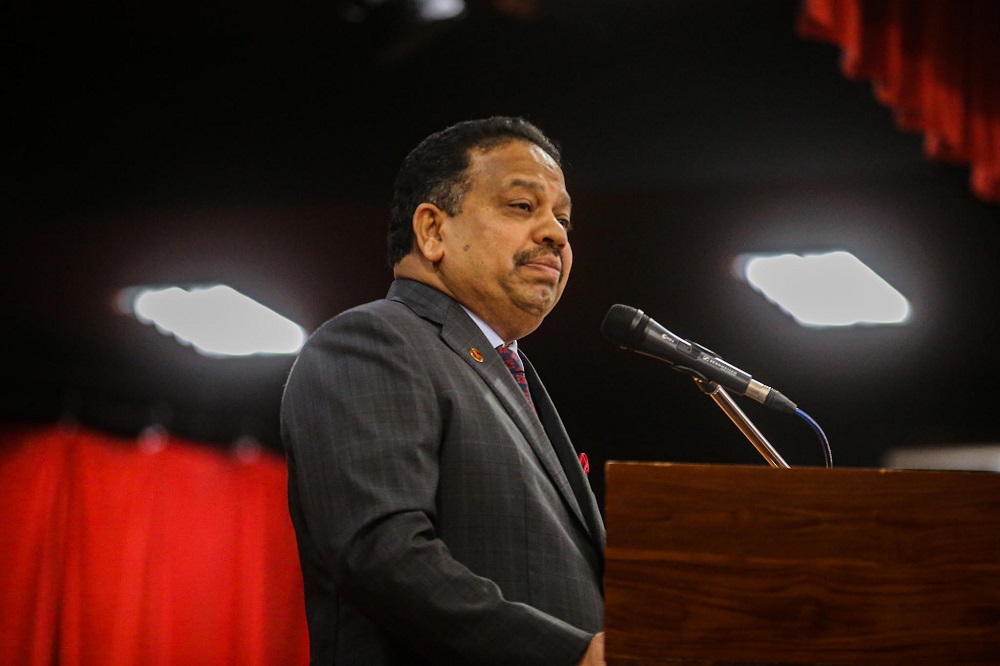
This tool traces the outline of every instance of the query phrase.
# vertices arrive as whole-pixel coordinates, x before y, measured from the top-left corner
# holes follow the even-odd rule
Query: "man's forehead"
[[[557,162],[543,149],[532,143],[519,140],[515,140],[505,144],[487,149],[474,149],[471,153],[470,176],[477,172],[490,177],[506,188],[520,186],[537,188],[544,186],[545,181],[555,180],[561,189],[565,189],[563,172]]]
[[[472,162],[493,162],[503,160],[508,160],[512,162],[522,160],[530,160],[562,174],[561,168],[554,158],[539,146],[529,141],[518,139],[513,139],[504,143],[485,147],[475,147],[470,150],[469,154]]]

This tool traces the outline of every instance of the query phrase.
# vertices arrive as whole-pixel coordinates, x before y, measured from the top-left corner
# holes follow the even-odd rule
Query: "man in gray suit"
[[[282,405],[282,423],[289,470],[289,502],[304,575],[312,663],[363,664],[602,664],[604,526],[587,478],[552,401],[516,341],[534,331],[559,300],[571,269],[570,204],[556,146],[529,122],[514,118],[492,118],[458,124],[425,139],[405,160],[396,182],[388,248],[395,278],[386,299],[352,309],[325,323],[304,347],[290,375]]]

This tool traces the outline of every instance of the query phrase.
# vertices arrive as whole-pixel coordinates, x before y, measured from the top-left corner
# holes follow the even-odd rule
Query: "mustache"
[[[561,272],[563,262],[561,253],[559,249],[555,247],[544,247],[536,249],[524,251],[515,255],[514,257],[516,265],[522,265],[544,256],[552,255],[558,258]]]

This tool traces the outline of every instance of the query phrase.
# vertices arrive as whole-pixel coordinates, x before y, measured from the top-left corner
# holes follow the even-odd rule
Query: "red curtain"
[[[142,444],[88,431],[48,427],[0,431],[0,664],[307,664],[308,650],[301,576],[285,496],[286,473],[283,459],[272,454],[237,455],[167,437]]]
[[[900,129],[923,132],[926,152],[932,159],[971,166],[970,183],[972,190],[984,200],[1000,204],[1000,4],[993,0],[805,0],[799,19],[800,35],[833,43],[842,47],[841,69],[848,78],[872,81],[878,100],[893,109]]]

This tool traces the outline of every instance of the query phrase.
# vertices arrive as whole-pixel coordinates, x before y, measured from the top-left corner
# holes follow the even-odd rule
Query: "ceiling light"
[[[302,327],[224,284],[186,288],[174,287],[161,288],[132,288],[123,292],[123,305],[143,323],[153,325],[162,333],[171,335],[181,343],[190,346],[203,355],[215,357],[285,354],[297,354],[307,335]]]
[[[817,327],[902,324],[910,319],[911,306],[905,297],[851,253],[843,250],[821,254],[745,255],[739,259],[740,275],[757,291],[804,326]]]
[[[416,0],[417,13],[420,20],[429,22],[434,21],[443,21],[457,18],[463,15],[465,11],[465,4],[464,0]]]

